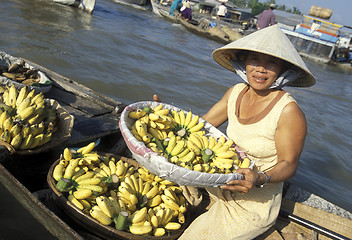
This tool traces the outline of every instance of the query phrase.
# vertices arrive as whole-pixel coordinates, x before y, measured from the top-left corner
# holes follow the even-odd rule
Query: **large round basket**
[[[122,135],[128,147],[137,161],[147,169],[160,177],[179,184],[179,185],[203,187],[217,187],[226,183],[232,180],[242,179],[243,175],[238,173],[222,174],[214,173],[214,174],[196,171],[181,167],[168,161],[165,157],[159,155],[148,148],[146,146],[143,142],[138,141],[131,132],[130,130],[135,120],[128,117],[128,112],[140,108],[148,107],[153,108],[161,103],[149,101],[142,101],[144,102],[139,102],[126,106],[121,115],[119,124]],[[210,135],[216,138],[223,136],[228,139],[226,135],[209,123],[200,118],[200,121],[205,122],[204,128],[207,135]],[[236,145],[236,150],[238,155],[241,160],[246,157],[245,153]],[[179,111],[182,110],[171,105],[163,103],[163,108]],[[252,168],[254,164],[252,161],[250,167]],[[183,110],[186,115],[187,111]]]
[[[52,178],[54,167],[59,163],[59,159],[50,167],[47,177],[47,182],[55,197],[55,201],[58,205],[67,215],[71,219],[83,228],[89,232],[104,239],[113,240],[133,239],[134,240],[173,240],[178,238],[190,223],[190,217],[189,213],[185,215],[186,220],[179,230],[172,231],[171,235],[166,235],[159,237],[153,236],[137,235],[124,231],[118,230],[111,226],[106,226],[102,224],[93,218],[89,215],[84,213],[73,205],[72,203],[68,201],[67,196],[56,189],[56,181]],[[111,154],[103,154],[106,156],[114,156],[116,160],[120,159],[125,162],[126,162],[131,166],[140,167],[141,165],[135,161],[131,159],[124,157],[119,156],[115,156]]]
[[[14,150],[10,144],[1,141],[0,144],[5,146],[12,154],[27,155],[31,154],[35,154],[46,151],[53,148],[58,146],[61,144],[71,136],[71,134],[74,122],[74,117],[55,100],[51,99],[45,99],[45,103],[51,108],[55,110],[57,114],[57,125],[58,123],[57,129],[53,134],[51,140],[43,145],[32,149],[24,150]]]

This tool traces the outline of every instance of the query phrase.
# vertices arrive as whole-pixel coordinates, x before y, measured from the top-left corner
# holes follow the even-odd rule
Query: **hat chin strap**
[[[290,70],[287,70],[278,77],[269,88],[272,89],[280,89],[285,86],[297,79],[303,75],[303,73],[298,71],[289,69]],[[245,68],[244,63],[239,61],[235,61],[231,60],[231,63],[236,72],[245,82],[249,84]]]

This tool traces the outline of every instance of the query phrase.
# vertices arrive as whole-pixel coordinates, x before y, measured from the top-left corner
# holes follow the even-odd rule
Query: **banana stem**
[[[211,158],[213,155],[213,151],[211,149],[207,148],[203,151],[202,152],[202,158],[205,163],[208,163]]]
[[[126,230],[128,223],[127,225],[128,221],[128,216],[129,216],[128,212],[124,211],[121,211],[118,215],[118,216],[114,218],[115,225],[116,229],[121,230]]]
[[[67,192],[72,189],[72,181],[70,179],[64,178],[62,178],[57,182],[56,187],[60,192]]]

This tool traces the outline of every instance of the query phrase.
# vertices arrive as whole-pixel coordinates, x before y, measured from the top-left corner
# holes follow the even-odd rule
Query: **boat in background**
[[[70,6],[75,7],[89,13],[92,13],[94,9],[96,0],[54,0],[54,2]]]
[[[326,12],[331,10],[314,6],[312,6],[309,15],[303,15],[301,22],[295,26],[287,25],[280,23],[278,23],[280,27],[285,33],[291,41],[299,53],[303,56],[308,58],[326,63],[344,63],[351,66],[352,60],[351,35],[343,32],[344,27],[345,26],[328,21],[332,13],[326,15]],[[319,9],[320,13],[314,14],[314,10]]]

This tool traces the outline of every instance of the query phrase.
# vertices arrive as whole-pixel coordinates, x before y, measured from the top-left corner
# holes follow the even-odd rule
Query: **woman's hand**
[[[220,186],[221,189],[239,192],[243,194],[247,193],[251,188],[255,187],[258,183],[259,182],[261,182],[261,175],[249,168],[239,168],[236,172],[236,173],[243,174],[243,179],[241,180],[233,180],[229,182],[224,185]]]
[[[153,100],[156,102],[161,102],[161,101],[157,95],[155,93],[153,96]]]

